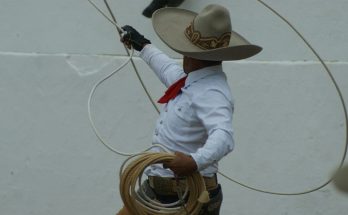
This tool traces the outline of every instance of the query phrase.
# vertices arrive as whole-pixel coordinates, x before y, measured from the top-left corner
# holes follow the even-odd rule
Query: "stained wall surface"
[[[88,117],[87,101],[90,91],[96,82],[112,72],[127,59],[125,49],[120,43],[114,27],[85,0],[35,0],[29,1],[1,0],[0,15],[0,214],[7,215],[115,214],[122,205],[118,187],[118,171],[125,158],[115,154],[102,145],[93,132]],[[335,87],[319,61],[299,37],[284,22],[255,0],[198,0],[187,0],[179,7],[199,12],[208,3],[219,3],[230,9],[234,29],[264,49],[260,54],[252,58],[236,62],[224,62],[223,66],[232,89],[236,103],[234,122],[236,149],[221,162],[221,171],[235,180],[262,190],[286,193],[296,193],[316,188],[328,180],[342,158],[346,139],[344,113]],[[150,145],[155,120],[158,114],[148,99],[132,67],[128,65],[98,87],[92,101],[91,111],[96,126],[105,140],[115,148],[128,152],[137,152]],[[294,0],[290,1],[266,0],[268,4],[285,17],[298,29],[326,62],[345,98],[348,102],[348,81],[347,20],[348,0]],[[250,215],[346,215],[348,197],[330,184],[315,192],[298,196],[281,196],[256,192],[219,177],[224,193],[224,202],[221,214]],[[160,48],[181,63],[181,56],[170,50],[159,39],[153,31],[151,21],[141,15],[141,11],[150,1],[125,1],[109,0],[120,25],[131,24]],[[144,62],[135,55],[134,61],[152,98],[157,99],[165,89]],[[93,0],[105,11],[103,0]]]

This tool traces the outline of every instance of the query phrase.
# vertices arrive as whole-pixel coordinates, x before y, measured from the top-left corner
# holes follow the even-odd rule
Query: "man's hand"
[[[176,176],[186,176],[190,175],[196,171],[197,171],[197,165],[193,158],[180,152],[175,152],[175,158],[171,161],[163,163],[163,167],[166,168],[168,168],[172,170]]]
[[[122,28],[125,32],[121,39],[121,43],[122,41],[129,49],[131,45],[134,49],[138,51],[141,51],[145,45],[150,44],[151,44],[151,41],[147,39],[136,30],[132,27],[128,25],[124,26]]]

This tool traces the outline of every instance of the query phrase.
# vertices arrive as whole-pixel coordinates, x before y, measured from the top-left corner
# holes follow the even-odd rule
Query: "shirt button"
[[[181,111],[183,109],[179,108],[178,107],[178,111]]]
[[[161,119],[160,124],[163,124],[163,120],[162,121]]]

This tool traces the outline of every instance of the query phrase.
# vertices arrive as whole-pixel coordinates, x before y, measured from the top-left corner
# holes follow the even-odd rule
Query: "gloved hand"
[[[168,2],[168,0],[154,0],[144,9],[142,14],[146,17],[151,18],[153,13],[157,10],[166,6]]]
[[[122,36],[121,41],[127,45],[129,48],[130,44],[135,50],[140,51],[141,51],[146,44],[151,44],[151,41],[147,39],[131,26],[127,25],[126,25],[121,28],[125,31],[125,34]]]
[[[144,9],[142,14],[146,17],[151,18],[153,13],[157,10],[164,7],[168,6],[169,7],[177,7],[182,4],[184,0],[154,0]]]

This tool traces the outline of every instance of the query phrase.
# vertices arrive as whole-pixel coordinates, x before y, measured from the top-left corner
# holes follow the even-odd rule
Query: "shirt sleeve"
[[[181,66],[174,60],[170,58],[165,54],[153,45],[151,44],[147,44],[141,51],[139,55],[150,67],[155,73],[162,83],[167,87],[168,87],[173,83],[185,75],[185,74]]]
[[[205,128],[207,133],[208,137],[203,147],[199,148],[195,153],[191,153],[192,158],[194,159],[198,167],[199,172],[200,171],[213,164],[217,162],[234,149],[234,143],[232,125],[233,103],[226,98],[222,92],[219,92],[219,90],[213,89],[214,90],[209,90],[201,94],[199,98],[195,99],[194,106],[197,116]]]

